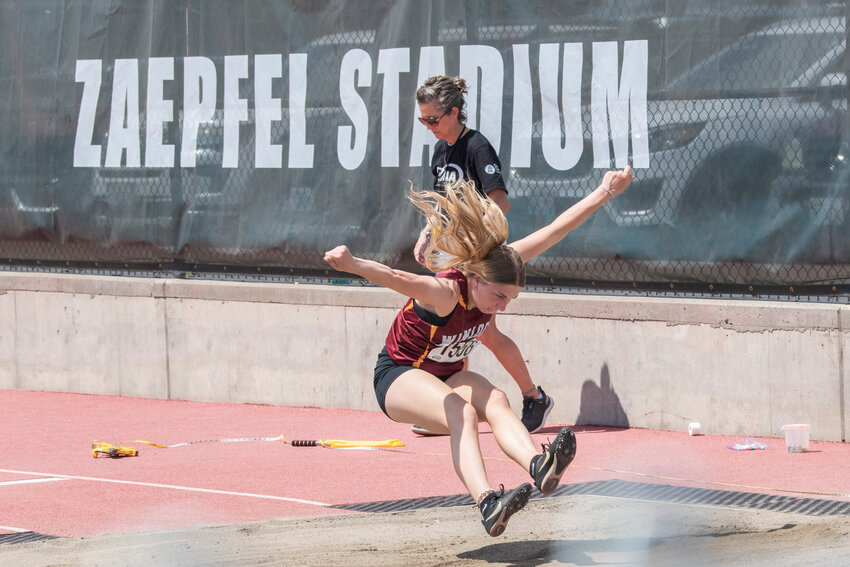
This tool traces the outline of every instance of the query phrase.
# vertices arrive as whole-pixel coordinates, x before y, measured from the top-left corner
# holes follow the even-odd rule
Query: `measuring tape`
[[[397,439],[389,439],[380,441],[362,440],[297,440],[287,441],[283,434],[275,437],[230,438],[224,439],[210,439],[190,441],[169,445],[165,445],[143,440],[136,440],[131,443],[140,443],[159,448],[173,448],[204,443],[262,442],[275,442],[280,441],[295,447],[354,448],[404,447],[404,443]],[[134,447],[95,442],[92,446],[92,455],[96,458],[101,455],[112,457],[138,456],[139,452]]]

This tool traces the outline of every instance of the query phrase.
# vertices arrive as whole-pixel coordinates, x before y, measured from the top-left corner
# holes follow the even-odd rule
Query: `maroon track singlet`
[[[483,313],[476,308],[470,310],[466,308],[469,302],[467,278],[458,270],[454,268],[438,274],[434,277],[451,279],[457,282],[460,290],[460,298],[452,313],[444,317],[426,311],[411,298],[396,317],[391,327],[386,340],[386,350],[391,359],[400,365],[422,369],[442,378],[449,377],[463,368],[463,361],[480,342],[476,339],[489,325],[491,315]]]

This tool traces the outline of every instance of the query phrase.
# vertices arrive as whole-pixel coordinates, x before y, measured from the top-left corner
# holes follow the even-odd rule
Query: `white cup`
[[[782,429],[785,433],[786,452],[790,453],[803,453],[808,451],[809,447],[809,442],[810,424],[787,424],[782,426]]]

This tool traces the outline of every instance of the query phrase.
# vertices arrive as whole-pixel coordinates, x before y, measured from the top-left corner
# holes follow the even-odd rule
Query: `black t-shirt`
[[[501,166],[500,161],[494,149],[486,138],[479,132],[471,129],[453,145],[449,145],[445,140],[439,140],[436,145],[431,165],[435,190],[443,191],[443,184],[447,181],[454,183],[462,179],[468,179],[473,181],[480,192],[485,196],[496,188],[507,189],[501,174]]]

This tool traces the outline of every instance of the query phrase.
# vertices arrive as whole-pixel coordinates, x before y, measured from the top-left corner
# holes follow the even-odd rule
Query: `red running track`
[[[172,401],[106,396],[0,390],[0,534],[27,531],[50,535],[79,537],[100,534],[168,530],[200,525],[221,525],[283,517],[357,513],[328,507],[333,505],[458,494],[466,492],[452,470],[448,437],[418,437],[405,425],[395,423],[379,413],[354,410]],[[562,484],[614,479],[747,492],[765,492],[813,498],[850,500],[849,443],[811,441],[808,454],[787,454],[782,438],[757,438],[770,447],[757,451],[732,451],[727,446],[743,440],[742,436],[692,436],[686,433],[640,429],[577,427],[578,453]],[[396,450],[361,450],[296,447],[278,441],[216,442],[160,449],[133,442],[141,439],[165,445],[197,440],[274,437],[283,434],[286,439],[402,440],[407,446]],[[480,436],[491,482],[511,487],[528,480],[527,472],[504,457],[485,425]],[[141,452],[138,457],[92,459],[91,444],[96,441],[133,446]],[[553,424],[532,437],[540,444],[553,437],[559,427]]]

